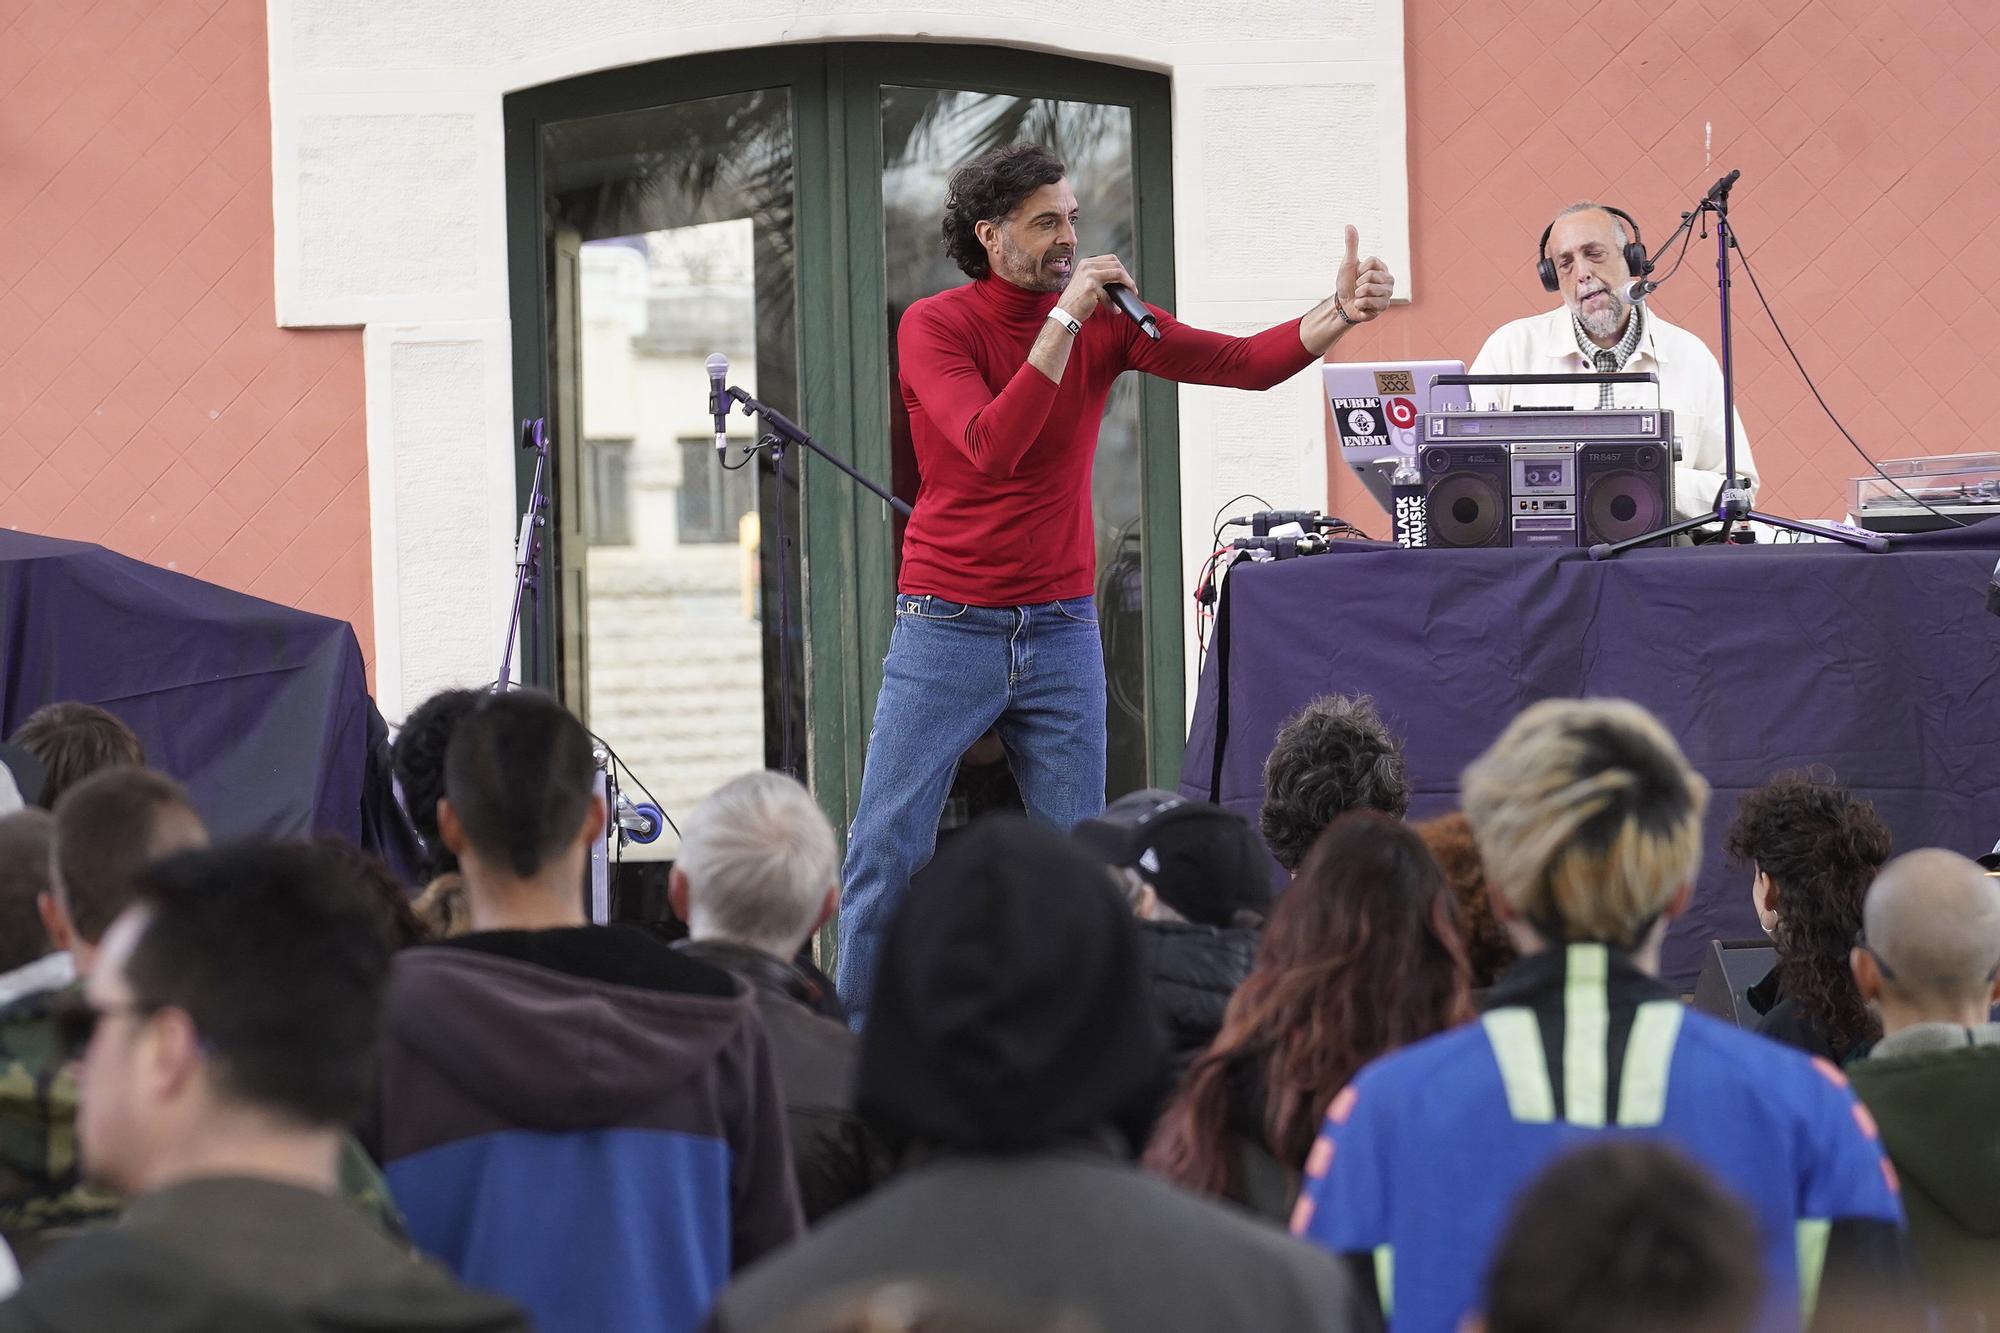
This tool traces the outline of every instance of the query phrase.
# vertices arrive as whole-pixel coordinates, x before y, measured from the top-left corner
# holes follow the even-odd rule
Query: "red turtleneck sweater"
[[[906,594],[929,594],[978,606],[1017,606],[1092,595],[1096,581],[1091,502],[1092,466],[1105,399],[1117,375],[1135,369],[1179,381],[1261,390],[1281,382],[1318,359],[1301,344],[1297,319],[1244,339],[1188,327],[1155,307],[1163,337],[1155,343],[1113,309],[1100,307],[1078,335],[1059,385],[1025,361],[1059,294],[1026,291],[992,275],[913,303],[898,330],[900,376],[920,478],[918,495],[905,532],[899,587]]]

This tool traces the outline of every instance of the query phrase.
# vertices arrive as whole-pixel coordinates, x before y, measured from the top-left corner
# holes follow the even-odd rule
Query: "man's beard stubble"
[[[1606,288],[1603,293],[1607,299],[1605,303],[1594,307],[1582,301],[1572,304],[1573,311],[1586,332],[1596,339],[1614,339],[1625,329],[1630,307],[1616,292]]]
[[[1014,285],[1027,290],[1039,292],[1062,291],[1066,285],[1065,280],[1050,269],[1040,260],[1014,245],[1003,233],[1000,239],[1001,247],[999,275]]]

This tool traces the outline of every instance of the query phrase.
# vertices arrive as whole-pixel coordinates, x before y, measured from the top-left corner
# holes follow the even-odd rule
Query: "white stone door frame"
[[[1399,0],[1255,0],[1229,7],[1202,0],[1026,0],[980,12],[948,7],[865,7],[834,0],[744,0],[719,24],[714,6],[665,0],[269,0],[276,311],[283,327],[364,327],[378,704],[394,720],[437,688],[491,679],[511,594],[516,513],[502,99],[508,92],[616,67],[776,43],[952,41],[1024,48],[1162,71],[1173,81],[1176,312],[1194,324],[1228,330],[1258,329],[1299,314],[1330,292],[1346,221],[1397,271],[1402,296],[1410,294],[1403,12]],[[1247,489],[1314,505],[1327,494],[1319,376],[1311,371],[1264,396],[1197,388],[1182,389],[1183,583],[1206,550],[1208,519],[1218,499]]]

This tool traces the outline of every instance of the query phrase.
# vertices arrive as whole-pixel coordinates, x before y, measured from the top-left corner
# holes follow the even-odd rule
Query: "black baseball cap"
[[[1098,815],[1077,824],[1072,836],[1107,864],[1133,870],[1155,890],[1161,901],[1190,922],[1219,926],[1232,925],[1239,911],[1265,915],[1272,900],[1270,861],[1260,840],[1245,820],[1213,804],[1189,800],[1164,789],[1142,789],[1119,798]]]

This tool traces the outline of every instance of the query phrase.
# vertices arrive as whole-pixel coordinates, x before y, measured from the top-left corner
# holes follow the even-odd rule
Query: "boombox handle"
[[[1431,385],[1490,386],[1521,385],[1561,385],[1582,382],[1604,384],[1650,383],[1658,386],[1658,376],[1652,372],[1579,372],[1558,374],[1544,373],[1522,374],[1438,374],[1431,377]]]
[[[1479,374],[1440,374],[1431,376],[1431,385],[1496,386],[1600,384],[1650,384],[1655,388],[1656,410],[1663,408],[1657,375],[1652,372],[1593,372],[1571,373]],[[1516,410],[1542,410],[1517,406]]]

